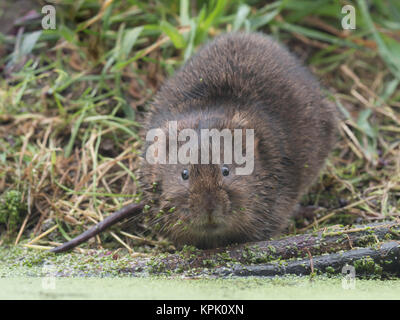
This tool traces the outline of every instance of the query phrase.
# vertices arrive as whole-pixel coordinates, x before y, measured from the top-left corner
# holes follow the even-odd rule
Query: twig
[[[49,229],[35,238],[31,240],[28,244],[30,245],[36,242],[45,236],[52,232],[59,227],[57,226],[59,225],[55,225]]]
[[[132,203],[124,207],[120,210],[114,213],[90,229],[73,239],[56,248],[53,248],[49,251],[56,253],[58,253],[70,250],[75,247],[91,238],[105,230],[105,229],[126,218],[133,215],[141,212],[145,205],[141,204]]]

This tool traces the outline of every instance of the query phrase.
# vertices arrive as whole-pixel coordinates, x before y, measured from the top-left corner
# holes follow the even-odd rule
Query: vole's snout
[[[215,192],[204,192],[196,195],[195,199],[192,199],[191,206],[192,211],[194,214],[194,218],[202,225],[217,225],[222,223],[224,215],[227,209],[227,205],[223,195],[219,192],[213,191]]]
[[[203,204],[204,210],[207,214],[207,215],[211,216],[215,210],[217,206],[217,200],[214,194],[206,194],[203,198]]]

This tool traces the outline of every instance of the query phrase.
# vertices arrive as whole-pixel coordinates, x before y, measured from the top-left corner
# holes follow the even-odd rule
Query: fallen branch
[[[378,248],[363,248],[355,249],[343,252],[317,256],[312,259],[313,263],[311,264],[309,259],[298,260],[282,262],[272,262],[268,264],[254,265],[238,265],[231,269],[221,268],[215,270],[214,274],[219,275],[254,276],[272,276],[289,274],[302,275],[308,275],[318,271],[322,273],[333,274],[338,274],[342,273],[343,267],[347,265],[354,267],[356,276],[380,276],[387,274],[400,276],[400,242],[394,241],[382,243]]]
[[[351,228],[338,228],[274,240],[251,243],[219,249],[209,250],[200,250],[190,247],[184,248],[181,252],[167,255],[156,256],[151,259],[140,259],[133,261],[131,269],[122,271],[137,274],[150,273],[154,274],[184,272],[190,274],[205,273],[214,275],[259,276],[270,276],[288,274],[304,275],[312,273],[340,273],[343,266],[347,264],[354,265],[358,273],[367,275],[388,273],[400,276],[400,242],[394,240],[400,240],[400,222],[389,222],[358,226]]]

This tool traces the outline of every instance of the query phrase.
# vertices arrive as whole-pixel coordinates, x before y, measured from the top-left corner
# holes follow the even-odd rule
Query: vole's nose
[[[203,201],[204,207],[207,213],[212,213],[214,210],[216,206],[216,202],[217,202],[214,194],[208,193],[203,197]]]
[[[212,193],[207,193],[203,198],[203,206],[204,210],[207,215],[207,217],[210,221],[211,222],[213,217],[214,217],[221,213],[222,207],[219,202],[216,196]]]

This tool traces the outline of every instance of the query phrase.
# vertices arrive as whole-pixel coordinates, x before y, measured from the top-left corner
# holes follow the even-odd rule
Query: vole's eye
[[[223,166],[221,170],[222,170],[222,175],[224,176],[228,176],[229,174],[229,168],[225,166]]]
[[[187,180],[189,177],[189,171],[186,169],[184,169],[181,174],[183,180]]]

